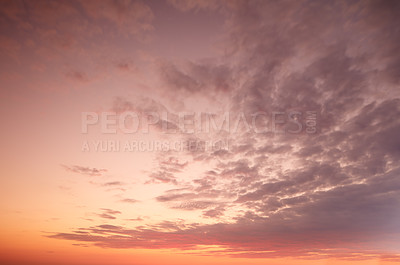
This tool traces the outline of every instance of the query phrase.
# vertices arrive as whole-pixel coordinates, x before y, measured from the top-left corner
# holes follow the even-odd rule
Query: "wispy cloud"
[[[129,203],[133,204],[139,202],[138,200],[130,198],[125,198],[118,201],[120,202]]]
[[[104,173],[108,171],[105,169],[92,168],[83,166],[75,165],[70,166],[64,165],[62,165],[63,168],[68,171],[71,172],[84,175],[93,176],[100,176],[104,174]]]
[[[102,208],[102,213],[96,214],[100,217],[106,219],[116,219],[116,215],[121,214],[121,212],[119,211],[114,210],[105,208]]]

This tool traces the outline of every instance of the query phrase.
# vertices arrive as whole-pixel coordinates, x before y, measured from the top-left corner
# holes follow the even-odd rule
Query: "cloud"
[[[60,82],[64,78],[75,82],[73,86],[82,87],[90,81],[99,81],[111,75],[110,66],[119,72],[128,72],[124,78],[129,78],[130,73],[136,74],[137,67],[129,60],[125,58],[126,53],[118,48],[120,41],[147,43],[151,42],[153,29],[153,12],[147,3],[141,0],[130,1],[106,0],[99,3],[95,1],[58,1],[44,0],[27,2],[20,0],[14,1],[5,0],[0,2],[0,55],[4,58],[1,63],[2,67],[9,66],[7,72],[14,74],[18,72],[21,76],[12,81],[12,85],[29,89],[67,90],[71,89],[71,84]],[[34,79],[26,78],[35,75]],[[115,61],[114,58],[122,58],[122,59]]]
[[[104,169],[100,169],[87,167],[76,165],[69,166],[65,165],[62,165],[63,168],[68,171],[71,172],[84,175],[93,176],[102,176],[108,170]]]
[[[84,83],[89,81],[89,79],[85,73],[77,71],[73,71],[66,73],[66,77],[74,81],[82,82]]]
[[[197,210],[206,209],[216,204],[215,203],[214,201],[185,201],[183,202],[182,202],[178,205],[172,207],[172,209],[193,210]]]
[[[179,67],[174,63],[163,61],[158,61],[157,66],[163,84],[170,90],[176,93],[184,95],[203,92],[204,90],[216,92],[226,93],[233,90],[234,86],[231,68],[227,65],[219,64],[216,62],[188,62]]]
[[[381,256],[378,248],[374,250],[375,244],[382,239],[374,233],[379,233],[380,236],[385,235],[388,223],[384,220],[398,214],[389,211],[393,203],[398,206],[399,201],[388,203],[384,197],[368,196],[370,189],[374,189],[376,182],[374,181],[364,187],[354,186],[344,189],[340,188],[315,194],[314,200],[316,201],[264,217],[248,212],[238,218],[236,222],[230,224],[218,223],[210,225],[186,224],[179,222],[164,222],[154,226],[131,229],[119,226],[101,225],[94,227],[80,229],[88,234],[74,233],[61,233],[52,235],[49,237],[86,242],[93,242],[96,246],[118,248],[165,248],[198,249],[196,245],[220,245],[223,249],[220,254],[242,257],[309,257],[316,251],[321,258],[331,257],[363,259],[371,258],[370,254],[377,259]],[[348,200],[354,196],[354,192],[361,197],[357,200]],[[371,223],[379,231],[370,231]],[[378,182],[387,177],[382,175]],[[380,194],[384,194],[389,190],[385,189]],[[298,204],[305,201],[299,199]],[[388,194],[386,199],[392,199]],[[392,229],[397,224],[391,224]],[[350,220],[352,226],[347,225]],[[210,216],[216,216],[209,212]],[[377,220],[380,225],[376,226]]]
[[[96,1],[90,0],[80,2],[87,15],[96,20],[105,19],[113,24],[121,33],[139,35],[152,30],[153,26],[151,25],[154,15],[150,7],[141,1],[123,1],[107,0],[100,3]]]
[[[177,185],[178,183],[175,175],[184,171],[185,168],[188,164],[188,162],[180,162],[178,158],[173,156],[169,156],[171,157],[164,158],[159,160],[159,165],[157,169],[153,172],[149,174],[149,176],[150,180],[146,182],[147,184],[152,183],[171,183]]]
[[[207,210],[203,212],[203,216],[210,218],[217,218],[223,215],[225,210],[223,206],[219,206],[213,209]]]
[[[129,198],[123,198],[125,199],[121,199],[120,202],[128,203],[132,203],[131,204],[139,202],[138,200]]]
[[[383,254],[387,245],[395,245],[399,231],[400,151],[400,104],[397,51],[399,47],[397,4],[392,1],[319,2],[311,1],[282,2],[264,1],[232,1],[223,5],[228,13],[223,57],[215,60],[179,63],[172,61],[157,61],[160,80],[173,110],[182,107],[170,98],[204,97],[211,102],[224,99],[229,102],[220,107],[232,114],[245,113],[246,118],[257,112],[270,113],[277,111],[287,112],[293,110],[301,112],[302,132],[297,134],[283,133],[250,133],[240,129],[237,134],[224,134],[233,142],[228,151],[218,152],[206,150],[199,152],[186,152],[180,156],[162,154],[156,158],[156,166],[149,174],[148,184],[161,183],[173,184],[175,188],[157,195],[155,199],[173,210],[199,211],[199,224],[168,220],[152,226],[130,227],[100,225],[80,229],[88,234],[59,232],[50,237],[92,243],[101,247],[124,248],[164,248],[199,249],[200,245],[218,245],[222,247],[217,254],[251,258],[270,257],[296,257],[322,259],[333,257],[354,260],[377,258],[398,261],[399,257],[396,253]],[[168,111],[167,104],[146,98],[140,105],[119,97],[112,106],[117,112],[130,111]],[[317,113],[318,132],[312,134],[305,131],[308,110]],[[174,5],[186,12],[200,8],[201,4],[189,0],[181,4],[174,1]],[[191,165],[200,168],[189,178],[183,174]],[[114,219],[116,214],[105,211],[103,218]],[[90,169],[67,169],[76,172],[97,172]],[[201,134],[190,137],[202,140]],[[175,134],[181,140],[183,134]]]
[[[133,222],[138,221],[142,221],[145,219],[141,217],[136,217],[138,218],[125,219],[129,221],[135,221]]]
[[[139,70],[138,66],[135,65],[131,60],[127,59],[122,59],[115,62],[115,66],[119,71],[124,72],[133,73],[137,73]]]
[[[107,219],[116,219],[115,215],[120,214],[122,213],[119,211],[114,210],[105,208],[102,208],[102,213],[98,214],[97,215],[102,218]]]
[[[165,133],[166,132],[170,132],[179,133],[180,129],[178,126],[178,116],[170,111],[160,102],[150,98],[146,97],[137,98],[133,101],[120,97],[116,97],[113,102],[111,110],[119,115],[125,112],[134,112],[138,116],[139,120],[139,124],[137,130],[140,132],[144,132],[153,131]]]
[[[168,0],[168,3],[175,7],[176,8],[182,11],[188,11],[204,9],[214,10],[221,6],[219,1],[211,0],[200,1],[192,0]]]
[[[111,181],[113,182],[108,182],[101,184],[104,186],[120,186],[124,185],[124,183],[119,181]]]

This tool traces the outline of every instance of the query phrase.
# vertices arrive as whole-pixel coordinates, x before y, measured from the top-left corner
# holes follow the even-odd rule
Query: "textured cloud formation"
[[[400,193],[400,120],[399,64],[400,60],[399,1],[206,1],[170,1],[173,5],[183,12],[195,12],[202,9],[223,14],[226,18],[226,34],[220,46],[224,47],[222,56],[207,61],[178,63],[172,60],[157,61],[155,65],[162,87],[153,89],[167,95],[162,104],[155,100],[149,100],[138,104],[119,98],[114,103],[113,109],[119,113],[126,111],[149,112],[166,111],[169,103],[172,109],[196,109],[193,105],[182,103],[186,97],[202,97],[211,102],[228,102],[221,108],[233,114],[243,112],[248,117],[255,113],[287,112],[293,110],[301,112],[301,122],[306,119],[306,110],[318,113],[316,133],[309,134],[304,131],[296,134],[252,133],[240,130],[234,135],[227,133],[222,135],[232,141],[230,149],[223,152],[206,151],[164,154],[157,157],[158,167],[148,176],[147,185],[170,184],[173,188],[155,197],[155,201],[171,209],[197,212],[207,223],[184,223],[166,220],[155,225],[128,227],[101,224],[92,227],[80,228],[78,232],[60,232],[49,237],[92,243],[98,246],[110,248],[163,248],[196,249],[201,245],[221,245],[224,249],[212,254],[224,254],[239,257],[297,257],[363,259],[379,257],[385,260],[400,261],[398,253]],[[102,174],[99,170],[74,166],[65,168],[70,171],[91,175]],[[202,165],[203,172],[196,171],[191,179],[180,177],[190,165]],[[202,140],[220,135],[187,135],[176,133],[177,139],[197,138]],[[99,217],[115,220],[118,213],[105,210]],[[103,15],[115,21],[113,14]],[[114,22],[124,25],[125,19]]]

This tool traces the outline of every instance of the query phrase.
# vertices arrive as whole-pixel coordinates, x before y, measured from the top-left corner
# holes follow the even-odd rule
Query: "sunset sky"
[[[392,0],[337,1],[285,0],[280,1],[254,0],[141,0],[58,1],[42,0],[0,0],[0,265],[249,265],[388,265],[400,263],[400,1]]]

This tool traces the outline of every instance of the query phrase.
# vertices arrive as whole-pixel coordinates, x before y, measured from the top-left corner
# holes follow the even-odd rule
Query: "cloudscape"
[[[400,1],[392,0],[281,0],[148,0],[0,0],[0,165],[0,263],[8,265],[63,265],[187,265],[219,264],[317,265],[388,265],[400,262]]]

